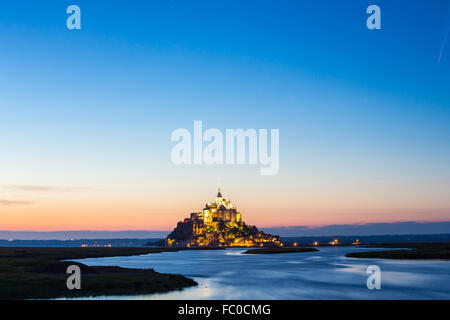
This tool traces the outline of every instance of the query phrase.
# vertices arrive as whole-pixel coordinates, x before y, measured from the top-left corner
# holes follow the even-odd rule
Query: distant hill
[[[76,239],[138,239],[161,238],[165,238],[170,231],[157,231],[135,230],[113,231],[92,231],[88,230],[70,231],[50,231],[46,232],[36,231],[16,231],[0,230],[0,239],[4,239],[6,240],[10,239],[33,240],[53,240]]]
[[[428,222],[424,223],[420,222],[399,222],[395,223],[372,223],[356,225],[329,225],[317,227],[297,226],[260,228],[264,231],[273,234],[277,234],[283,237],[296,237],[319,236],[334,236],[338,235],[342,236],[383,235],[413,235],[428,234],[450,234],[450,222]]]

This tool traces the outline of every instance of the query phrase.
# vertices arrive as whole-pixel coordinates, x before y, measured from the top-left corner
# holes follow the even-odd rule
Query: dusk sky
[[[182,219],[214,199],[219,180],[225,197],[231,199],[247,223],[263,227],[414,221],[450,221],[450,1],[185,1],[18,1],[0,2],[0,230],[170,230]],[[278,174],[270,176],[259,175],[260,165],[174,165],[170,157],[174,143],[170,139],[172,131],[181,127],[192,131],[194,120],[201,120],[205,129],[280,129],[280,165]],[[66,7],[76,3],[81,9],[82,30],[67,30]],[[368,30],[366,8],[375,3],[381,8],[381,30]]]

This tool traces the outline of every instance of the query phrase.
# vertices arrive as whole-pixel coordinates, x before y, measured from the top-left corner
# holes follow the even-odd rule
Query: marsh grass
[[[195,281],[180,275],[159,273],[151,269],[134,269],[111,266],[88,266],[78,262],[63,260],[115,256],[126,256],[178,250],[156,248],[26,248],[1,247],[0,252],[0,299],[46,299],[64,297],[81,297],[119,295],[135,295],[169,291],[197,285]],[[81,290],[69,290],[66,286],[66,281],[69,276],[66,272],[68,265],[77,264],[81,270]]]

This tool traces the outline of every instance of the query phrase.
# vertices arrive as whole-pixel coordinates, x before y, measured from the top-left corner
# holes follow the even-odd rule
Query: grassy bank
[[[170,251],[178,251],[178,249],[147,248],[28,248],[0,247],[0,299],[42,299],[62,297],[82,297],[106,295],[135,295],[169,291],[197,285],[195,281],[180,275],[156,273],[153,269],[132,269],[116,267],[92,267],[79,263],[63,260],[117,256],[127,256]],[[68,265],[77,264],[81,270],[81,290],[67,290],[66,281],[69,276],[66,272]]]
[[[450,242],[432,242],[428,243],[424,242],[418,242],[414,243],[392,243],[378,244],[371,247],[384,248],[407,248],[407,250],[389,250],[377,251],[357,252],[347,253],[345,257],[362,258],[372,258],[395,259],[450,259]]]
[[[309,252],[320,251],[315,248],[297,247],[291,247],[287,248],[270,248],[254,249],[250,249],[242,253],[245,254],[273,254],[290,253]]]

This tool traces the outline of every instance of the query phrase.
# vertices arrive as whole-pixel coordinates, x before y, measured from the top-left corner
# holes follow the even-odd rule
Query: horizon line
[[[331,224],[309,225],[294,224],[296,225],[283,225],[261,226],[256,226],[259,228],[293,228],[300,227],[309,229],[313,229],[326,227],[331,226],[361,226],[379,224],[391,224],[414,223],[420,224],[441,223],[450,223],[450,220],[441,220],[437,221],[429,220],[420,221],[418,220],[406,220],[404,221],[394,221],[386,222],[388,221],[374,222],[353,223]],[[5,229],[0,229],[0,232],[40,232],[44,233],[59,232],[168,232],[172,229],[106,229],[58,229],[54,230],[48,229]]]

